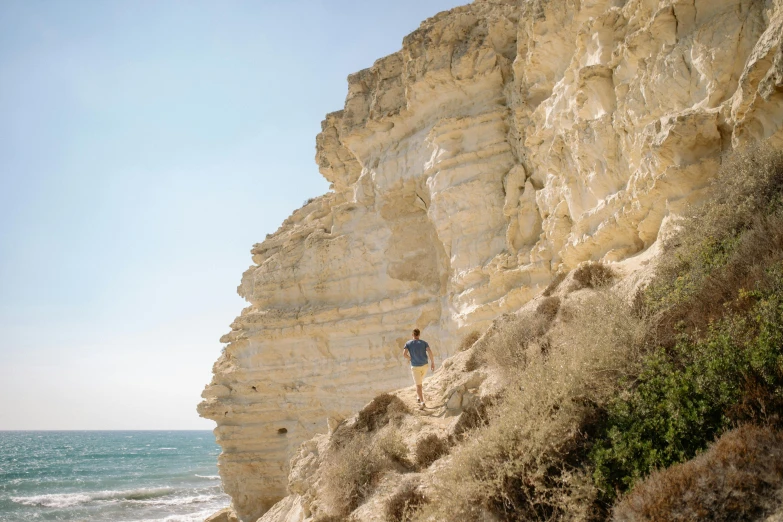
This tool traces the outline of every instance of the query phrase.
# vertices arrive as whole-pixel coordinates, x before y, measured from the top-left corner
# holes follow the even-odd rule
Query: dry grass
[[[440,458],[448,453],[449,449],[449,444],[447,440],[434,434],[431,434],[418,440],[415,452],[416,462],[420,468],[426,468]]]
[[[408,449],[397,430],[393,426],[389,426],[373,438],[373,433],[410,413],[409,409],[397,396],[389,394],[380,394],[358,414],[356,422],[352,425],[343,424],[336,429],[331,438],[332,451],[326,459],[323,468],[321,493],[327,507],[328,516],[345,517],[359,506],[376,488],[380,477],[388,471],[393,470],[404,472],[409,471],[414,467],[408,458]]]
[[[491,422],[472,431],[470,437],[453,450],[447,466],[436,471],[436,502],[424,505],[415,520],[603,520],[608,516],[605,491],[599,491],[591,477],[591,450],[598,448],[609,420],[610,406],[637,389],[630,385],[640,377],[641,365],[656,346],[668,354],[678,338],[699,339],[713,322],[729,313],[751,313],[753,304],[778,286],[779,275],[771,273],[783,257],[783,151],[756,149],[733,154],[725,161],[715,185],[715,199],[683,220],[684,230],[667,243],[653,286],[632,308],[604,290],[616,280],[614,270],[600,263],[585,263],[574,271],[574,288],[594,289],[576,294],[561,311],[554,301],[540,303],[537,313],[522,318],[510,316],[499,319],[472,349],[467,369],[487,364],[501,370],[508,384],[504,397],[487,413]],[[780,439],[742,437],[716,451],[713,459],[671,477],[649,490],[645,501],[652,507],[636,520],[746,520],[753,516],[762,496],[781,491],[781,465],[753,457],[743,464],[752,447],[781,447]],[[704,489],[692,498],[689,515],[677,515],[679,507],[665,503],[689,500],[688,488],[695,482],[703,481]],[[758,410],[780,409],[761,395],[744,391]],[[729,515],[715,515],[714,499],[722,499]],[[551,298],[563,279],[556,277],[544,293]],[[778,339],[770,336],[768,353],[779,349]],[[753,417],[780,421],[770,410],[767,417]],[[706,470],[710,466],[721,470],[713,476]],[[623,513],[618,519],[631,519]]]
[[[740,289],[754,289],[773,260],[783,258],[783,215],[780,194],[783,189],[783,152],[762,147],[735,152],[725,160],[713,185],[713,196],[708,204],[693,210],[684,218],[681,231],[668,240],[656,271],[656,280],[647,293],[646,303],[656,314],[655,342],[666,346],[672,346],[679,334],[706,330],[707,325],[726,312],[724,304],[736,299]]]
[[[610,267],[600,262],[588,262],[579,266],[574,272],[574,281],[582,288],[593,288],[595,289],[607,286],[614,282],[617,274]]]
[[[388,424],[390,421],[399,420],[405,415],[410,413],[409,409],[402,400],[393,394],[383,393],[372,400],[364,409],[359,412],[355,427],[359,430],[373,431]]]
[[[536,309],[536,313],[545,317],[551,320],[554,320],[560,308],[561,301],[559,297],[555,296],[550,296],[552,297],[547,297],[541,300]]]
[[[338,449],[325,463],[321,482],[323,486],[321,491],[330,515],[337,516],[346,516],[354,510],[374,491],[383,472],[392,467],[385,456],[372,442],[369,436],[360,434],[348,441],[343,447]]]
[[[331,445],[341,447],[348,443],[359,434],[376,431],[390,423],[398,424],[407,415],[411,413],[406,404],[394,394],[383,393],[372,400],[365,408],[360,411],[354,424],[341,423],[336,429],[331,438]]]
[[[491,367],[496,369],[508,381],[513,380],[520,370],[526,367],[530,359],[536,357],[547,350],[549,345],[549,340],[545,337],[550,328],[559,309],[559,298],[553,297],[546,299],[534,314],[520,316],[512,315],[505,316],[496,331],[485,340],[479,347],[484,361]]]
[[[703,240],[733,235],[752,224],[760,212],[769,212],[770,206],[779,204],[780,193],[783,186],[783,151],[764,146],[759,146],[733,152],[725,158],[718,174],[712,185],[712,191],[709,203],[695,210],[687,219],[683,230],[669,241],[667,248],[689,244],[695,246]]]
[[[474,429],[485,426],[489,423],[489,408],[499,399],[496,397],[486,396],[475,402],[465,409],[463,411],[453,429],[453,433],[454,441],[459,441],[464,439],[466,433]]]
[[[474,330],[464,336],[461,341],[459,347],[459,351],[465,351],[472,347],[478,340],[481,336],[481,334],[478,330]]]
[[[668,522],[698,520],[724,521],[755,520],[772,511],[779,505],[778,491],[783,485],[783,433],[766,428],[745,426],[725,434],[706,452],[688,462],[654,473],[634,488],[614,510],[614,520],[630,522],[654,521]]]
[[[465,367],[464,368],[466,372],[474,371],[483,366],[485,363],[484,355],[480,349],[476,347],[473,351],[468,358],[465,363]]]
[[[404,471],[408,471],[414,468],[408,456],[408,447],[403,440],[399,431],[396,429],[389,427],[386,431],[379,435],[376,442],[379,450],[394,463],[400,466]]]
[[[344,516],[326,515],[319,515],[314,518],[312,522],[346,522],[346,518]]]
[[[486,364],[498,370],[504,377],[508,378],[526,365],[530,355],[546,351],[549,343],[545,336],[557,315],[560,307],[560,297],[553,296],[543,299],[539,304],[535,312],[524,315],[506,314],[497,319],[480,340],[474,344],[472,353],[466,362],[465,371],[472,371]]]
[[[543,297],[550,297],[559,287],[562,282],[566,277],[568,272],[564,271],[560,271],[555,274],[552,280],[542,293]]]
[[[390,497],[386,503],[385,512],[387,520],[391,522],[405,522],[410,521],[412,517],[419,507],[427,502],[427,498],[420,492],[416,484],[412,482],[405,482],[399,490]]]
[[[519,367],[504,399],[491,411],[492,421],[487,427],[481,428],[462,446],[455,448],[451,465],[438,474],[437,505],[428,505],[420,519],[461,520],[480,520],[488,512],[504,520],[544,520],[565,517],[567,513],[577,519],[591,519],[599,514],[594,500],[597,493],[581,464],[590,434],[600,419],[602,407],[616,391],[623,376],[634,373],[635,352],[643,337],[644,325],[621,300],[607,293],[596,293],[568,313],[569,320],[556,326],[550,333],[552,347],[548,355],[538,354]],[[518,324],[512,320],[500,328],[500,336],[519,337]]]

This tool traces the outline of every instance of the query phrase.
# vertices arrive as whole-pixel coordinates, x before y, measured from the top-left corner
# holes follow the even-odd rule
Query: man
[[[417,402],[422,410],[426,407],[423,396],[422,382],[427,370],[427,366],[429,361],[431,370],[435,371],[434,357],[427,342],[419,339],[420,333],[420,329],[413,329],[413,338],[406,343],[403,352],[404,357],[411,362],[411,368],[418,396]]]

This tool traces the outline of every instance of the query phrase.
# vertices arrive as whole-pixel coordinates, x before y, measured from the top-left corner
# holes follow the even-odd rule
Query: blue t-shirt
[[[411,339],[405,345],[405,349],[409,352],[411,359],[411,366],[417,367],[427,365],[428,361],[428,357],[426,351],[428,345],[425,341],[418,339]]]

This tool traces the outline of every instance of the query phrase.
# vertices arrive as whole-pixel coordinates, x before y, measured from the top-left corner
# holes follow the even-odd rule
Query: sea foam
[[[95,501],[116,500],[143,500],[166,496],[174,492],[173,488],[140,488],[138,489],[119,491],[108,491],[86,492],[51,494],[38,495],[25,497],[11,497],[11,500],[16,503],[29,506],[36,506],[56,508],[64,508]]]
[[[195,474],[196,477],[212,480],[220,480],[220,476],[218,475],[205,475]]]

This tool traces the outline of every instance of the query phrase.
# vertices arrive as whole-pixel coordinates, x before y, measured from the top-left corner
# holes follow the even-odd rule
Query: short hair
[[[415,336],[419,336],[420,334],[420,330],[418,329],[414,329],[413,331],[413,335]]]

